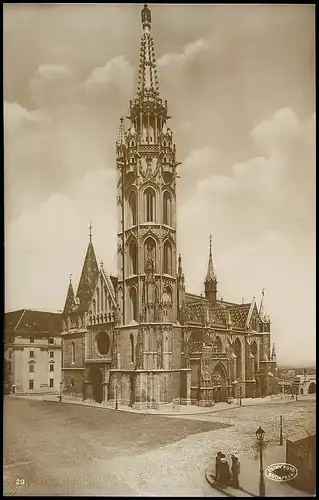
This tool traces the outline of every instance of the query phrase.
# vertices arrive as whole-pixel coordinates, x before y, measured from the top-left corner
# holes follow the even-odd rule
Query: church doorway
[[[316,384],[315,382],[311,382],[309,385],[308,392],[308,394],[316,394]]]
[[[93,397],[94,401],[99,402],[97,403],[102,403],[103,399],[103,378],[102,373],[100,369],[95,367],[90,369],[90,380],[92,387]]]
[[[227,400],[227,376],[226,371],[223,365],[219,364],[215,367],[215,368],[212,375],[212,381],[214,397],[214,401],[217,403],[218,402],[226,402]]]

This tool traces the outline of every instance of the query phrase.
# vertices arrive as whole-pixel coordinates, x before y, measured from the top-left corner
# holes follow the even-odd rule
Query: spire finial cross
[[[210,247],[210,252],[211,254],[212,244],[212,235],[211,233],[209,237]]]
[[[72,281],[72,273],[70,273],[69,278],[70,284]]]
[[[89,230],[89,234],[90,242],[92,241],[92,223],[90,220]]]

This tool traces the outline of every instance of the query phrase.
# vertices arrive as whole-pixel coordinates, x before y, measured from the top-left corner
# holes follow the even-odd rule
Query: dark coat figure
[[[220,483],[222,487],[226,487],[229,483],[231,478],[231,475],[229,465],[226,459],[226,458],[225,454],[222,454],[219,460],[219,467],[218,465],[219,473],[219,483]]]
[[[240,467],[240,463],[237,457],[233,455],[231,456],[232,462],[231,470],[232,476],[232,483],[234,487],[238,489],[239,487],[239,481]]]
[[[215,480],[218,481],[219,481],[219,461],[222,455],[222,453],[223,452],[219,451],[216,456],[215,467]]]

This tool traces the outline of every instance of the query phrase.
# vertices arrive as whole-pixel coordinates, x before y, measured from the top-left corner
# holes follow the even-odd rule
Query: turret
[[[206,299],[208,299],[210,304],[212,305],[216,303],[217,301],[217,278],[214,272],[213,262],[212,255],[212,237],[210,234],[210,241],[209,256],[207,273],[206,278],[204,283],[205,287],[205,295]]]

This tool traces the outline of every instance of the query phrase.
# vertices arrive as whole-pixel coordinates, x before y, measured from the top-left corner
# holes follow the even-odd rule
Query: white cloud
[[[4,102],[4,118],[5,132],[6,136],[11,133],[14,132],[22,125],[26,122],[34,121],[35,122],[42,122],[45,118],[44,114],[40,110],[34,111],[29,111],[17,103],[15,101],[14,103]]]
[[[6,309],[15,309],[21,307],[32,307],[62,309],[67,287],[69,273],[73,273],[73,280],[76,287],[80,274],[88,241],[88,228],[90,219],[93,225],[93,241],[98,259],[103,259],[107,268],[113,271],[116,265],[116,191],[115,172],[105,170],[87,171],[83,179],[74,188],[70,196],[55,193],[33,210],[24,213],[17,219],[9,224],[6,229]]]
[[[273,329],[278,348],[279,361],[285,361],[289,343],[289,359],[293,362],[299,359],[314,359],[311,350],[314,343],[315,327],[314,323],[315,313],[315,230],[314,143],[313,126],[308,122],[300,122],[292,109],[284,108],[254,129],[252,135],[257,147],[264,155],[233,165],[230,175],[211,175],[203,178],[202,173],[197,174],[197,168],[200,158],[209,158],[209,151],[204,149],[192,153],[185,162],[188,172],[192,172],[194,188],[186,203],[180,206],[178,216],[178,240],[183,256],[187,290],[200,293],[206,270],[209,232],[213,233],[213,250],[216,270],[219,280],[219,290],[225,299],[240,301],[243,296],[246,301],[259,294],[264,286],[267,290],[267,305],[273,321]],[[189,245],[190,232],[185,229],[191,227],[192,245]],[[298,311],[295,316],[291,311]]]
[[[165,54],[159,58],[158,62],[158,66],[165,67],[173,66],[174,65],[183,64],[187,62],[193,58],[198,54],[210,48],[210,44],[207,40],[200,39],[186,45],[181,53],[169,53]]]
[[[103,66],[95,68],[92,71],[85,82],[85,85],[100,84],[113,84],[122,89],[126,89],[132,86],[133,81],[134,69],[126,59],[122,56],[118,56],[113,58],[109,61]]]

